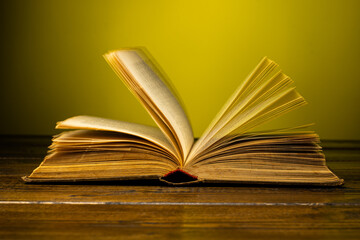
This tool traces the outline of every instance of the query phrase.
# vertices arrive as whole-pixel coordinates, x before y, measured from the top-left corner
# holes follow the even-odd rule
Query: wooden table
[[[148,183],[135,182],[119,183],[114,182],[105,184],[95,183],[86,185],[66,184],[47,185],[33,184],[25,184],[20,177],[28,174],[41,162],[50,141],[50,137],[0,136],[0,239],[166,239],[247,239],[251,238],[260,239],[360,239],[360,142],[323,142],[328,164],[340,177],[345,179],[345,186],[336,188],[314,188],[295,187],[215,185],[180,187],[172,187],[152,182]]]

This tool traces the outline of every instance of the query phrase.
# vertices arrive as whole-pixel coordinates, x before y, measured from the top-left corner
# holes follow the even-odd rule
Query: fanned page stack
[[[265,57],[255,68],[229,99],[199,139],[195,142],[189,121],[178,100],[164,82],[165,77],[146,51],[135,48],[113,51],[104,55],[106,60],[128,88],[141,103],[157,124],[158,128],[138,124],[87,116],[76,116],[57,123],[56,129],[73,129],[55,136],[47,156],[40,165],[29,176],[22,178],[27,182],[88,181],[147,179],[157,179],[172,184],[187,184],[199,182],[212,183],[281,184],[319,185],[334,186],[340,185],[344,182],[327,168],[324,155],[319,144],[319,137],[313,132],[303,130],[306,126],[262,132],[249,132],[255,127],[303,105],[305,101],[292,85],[292,80],[281,71],[276,63]]]

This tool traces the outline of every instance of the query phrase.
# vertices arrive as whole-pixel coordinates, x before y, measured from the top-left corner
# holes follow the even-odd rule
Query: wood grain
[[[6,214],[7,219],[0,222],[0,233],[8,236],[14,233],[19,237],[36,237],[41,236],[52,237],[66,237],[86,234],[89,238],[95,236],[112,239],[130,236],[134,239],[142,239],[146,237],[152,239],[175,237],[180,238],[196,238],[200,239],[217,237],[221,239],[228,238],[235,239],[253,236],[270,238],[269,233],[276,234],[276,237],[282,236],[295,238],[299,236],[306,236],[311,239],[327,237],[343,237],[345,233],[355,238],[359,225],[360,211],[358,207],[335,207],[267,206],[171,206],[167,205],[159,206],[97,205],[60,205],[10,205],[0,207],[1,214]]]
[[[0,140],[0,239],[73,239],[167,239],[171,238],[198,239],[240,239],[244,238],[267,239],[291,238],[296,239],[360,239],[360,144],[356,142],[324,142],[328,165],[336,174],[345,179],[345,186],[336,188],[326,188],[226,185],[205,185],[182,187],[167,186],[159,182],[141,182],[131,181],[123,183],[118,182],[83,184],[26,184],[21,180],[21,176],[27,175],[41,162],[49,142],[49,137],[1,136]]]

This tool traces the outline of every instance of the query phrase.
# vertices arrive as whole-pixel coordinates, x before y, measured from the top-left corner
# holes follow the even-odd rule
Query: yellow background
[[[238,1],[173,1],[169,0],[129,1],[63,1],[9,1],[1,2],[1,87],[0,105],[1,115],[0,134],[55,134],[55,122],[76,115],[85,114],[153,125],[152,120],[123,85],[101,56],[106,51],[122,47],[145,46],[157,60],[170,78],[181,96],[192,124],[195,136],[199,136],[231,93],[261,59],[265,55],[279,63],[285,73],[294,79],[297,88],[310,104],[266,126],[271,128],[316,122],[315,129],[323,139],[360,139],[359,115],[360,65],[360,1],[341,0],[337,1],[304,0]]]

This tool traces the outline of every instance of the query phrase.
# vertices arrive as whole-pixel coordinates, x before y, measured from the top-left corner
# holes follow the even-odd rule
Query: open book
[[[324,155],[319,144],[319,136],[301,127],[258,132],[249,132],[255,127],[305,104],[305,100],[292,86],[292,80],[280,70],[276,63],[265,57],[235,91],[199,139],[194,141],[193,133],[188,119],[178,100],[167,85],[164,76],[150,56],[144,51],[138,48],[111,51],[103,56],[131,92],[141,103],[156,123],[159,128],[132,123],[89,116],[76,116],[57,123],[56,129],[74,129],[54,136],[49,152],[41,164],[29,176],[22,178],[27,182],[84,181],[147,179],[157,179],[173,184],[186,184],[200,182],[252,183],[323,185],[334,186],[343,184],[343,180],[339,178],[327,168]]]

